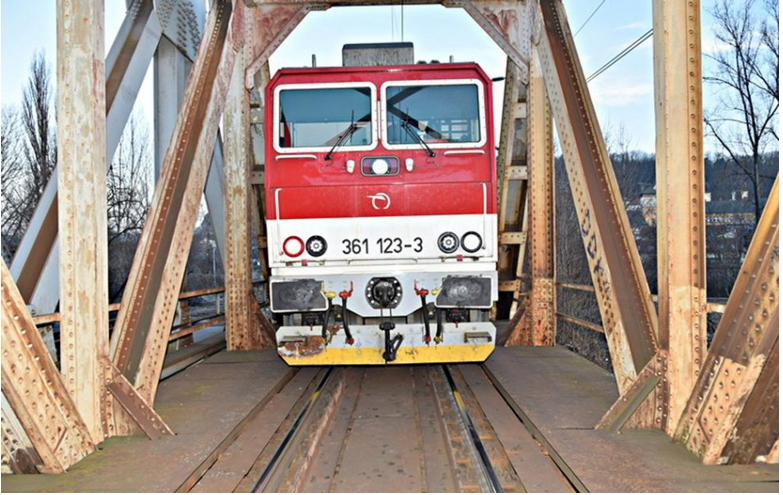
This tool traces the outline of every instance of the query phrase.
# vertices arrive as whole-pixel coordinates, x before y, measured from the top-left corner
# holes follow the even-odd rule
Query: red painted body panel
[[[457,183],[427,184],[399,184],[377,185],[298,187],[281,188],[277,198],[279,205],[279,219],[368,217],[478,214],[484,213],[484,192],[481,183],[471,182]],[[389,200],[378,198],[375,202],[379,209],[373,208],[372,196],[380,193],[388,195]],[[487,197],[490,189],[487,183]]]
[[[497,198],[491,81],[477,64],[421,64],[410,66],[378,67],[350,67],[282,69],[271,80],[266,89],[266,164],[265,171],[267,220],[286,219],[355,217],[497,213]],[[325,160],[326,152],[300,152],[311,157],[277,159],[280,155],[273,146],[274,100],[275,88],[282,84],[311,84],[353,82],[370,82],[376,86],[378,99],[383,97],[380,90],[382,83],[389,81],[450,80],[455,79],[478,79],[483,83],[486,136],[484,145],[470,150],[482,150],[483,154],[443,154],[451,148],[434,149],[436,156],[431,159],[423,149],[387,150],[380,139],[375,149],[368,151],[352,151],[348,148],[338,148],[330,161]],[[365,177],[359,171],[361,158],[370,156],[397,156],[402,169],[397,176]],[[391,199],[389,208],[374,209],[369,195],[384,193]],[[356,168],[352,174],[346,171],[347,160],[356,161]],[[414,160],[413,170],[408,172],[403,164],[408,157]],[[464,146],[453,149],[465,151]]]

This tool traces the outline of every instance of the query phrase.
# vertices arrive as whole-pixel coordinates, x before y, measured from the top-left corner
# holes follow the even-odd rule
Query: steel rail
[[[302,409],[280,443],[275,450],[270,460],[253,486],[251,493],[258,493],[263,491],[267,484],[283,465],[282,461],[286,459],[290,447],[295,446],[293,440],[301,431],[306,419],[310,420],[313,417],[309,414],[313,409],[315,404],[322,395],[322,392],[329,381],[334,375],[334,367],[328,369],[320,381]]]
[[[346,396],[344,390],[353,388],[348,377],[339,367],[321,368],[307,383],[280,423],[275,433],[260,447],[255,461],[250,465],[236,465],[238,478],[230,483],[234,491],[255,492],[298,491],[315,476],[310,468],[323,469],[323,458],[337,452],[319,445],[319,438],[332,428],[329,424],[341,424],[336,431],[345,431],[341,449],[348,445],[349,424],[357,417],[356,408],[351,406],[351,400],[358,400],[358,394]],[[453,480],[464,489],[475,489],[497,493],[526,490],[519,473],[511,462],[504,462],[505,448],[493,430],[471,385],[462,374],[459,368],[451,368],[447,365],[433,365],[425,367],[428,384],[425,389],[435,402],[440,402],[440,420],[451,418],[443,428],[449,438],[458,437],[457,444],[465,448],[464,459],[451,456],[446,468],[453,472]],[[198,491],[203,480],[211,479],[203,488],[228,485],[214,485],[215,477],[228,467],[224,464],[218,464],[224,454],[228,455],[240,439],[253,434],[252,421],[257,421],[272,396],[281,392],[294,377],[287,376],[255,406],[179,487],[178,492]],[[541,448],[542,452],[566,481],[567,485],[576,490],[583,486],[573,481],[575,476],[566,469],[561,468],[553,458],[553,448]],[[341,460],[331,467],[335,475],[341,471]],[[531,431],[531,437],[541,445],[545,444]],[[530,432],[524,419],[516,415]],[[514,405],[510,403],[510,409],[516,413]],[[502,400],[510,400],[501,393]]]
[[[498,476],[493,467],[486,449],[475,426],[461,394],[447,365],[442,365],[441,367],[449,385],[451,394],[456,402],[460,415],[468,432],[475,450],[481,462],[480,468],[493,492],[491,493],[504,493],[505,491]]]

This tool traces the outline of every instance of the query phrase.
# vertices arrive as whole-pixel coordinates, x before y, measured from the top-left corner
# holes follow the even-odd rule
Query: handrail
[[[556,317],[560,318],[563,320],[594,331],[601,333],[605,333],[603,327],[600,326],[587,321],[580,318],[570,316],[559,313],[555,313]]]
[[[217,294],[226,292],[224,287],[217,287],[214,288],[183,292],[178,296],[178,300],[180,301],[198,297]],[[32,316],[33,323],[37,326],[45,325],[61,321],[61,316],[60,312],[41,314]],[[108,311],[111,312],[119,311],[121,304],[119,303],[113,303],[108,306]],[[265,284],[265,280],[257,280],[252,282],[253,285]]]
[[[170,334],[169,339],[170,342],[192,334],[200,330],[225,322],[225,314],[221,315],[213,315],[205,319],[201,319],[195,324],[183,328]]]
[[[562,282],[556,282],[554,286],[568,289],[581,291],[588,292],[594,292],[595,290],[592,285],[579,284]]]

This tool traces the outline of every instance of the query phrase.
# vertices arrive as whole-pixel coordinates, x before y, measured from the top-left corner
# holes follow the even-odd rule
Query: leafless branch
[[[729,49],[710,56],[715,66],[705,77],[705,81],[725,91],[711,112],[705,112],[704,120],[707,134],[713,138],[738,169],[745,173],[753,185],[753,199],[757,222],[760,217],[763,206],[762,178],[759,168],[764,154],[769,146],[777,146],[778,94],[778,70],[779,64],[778,31],[779,21],[777,0],[764,0],[764,8],[769,16],[759,21],[754,14],[757,0],[746,0],[739,2],[720,0],[713,6],[712,15],[715,20],[715,35],[718,41]]]

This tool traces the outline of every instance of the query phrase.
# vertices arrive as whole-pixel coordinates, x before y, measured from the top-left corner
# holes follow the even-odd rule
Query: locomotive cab
[[[477,64],[423,64],[390,66],[281,69],[267,85],[266,125],[266,216],[270,269],[270,308],[283,322],[277,332],[278,353],[291,365],[378,364],[484,361],[495,347],[495,327],[488,319],[488,311],[497,299],[497,202],[490,81]]]

